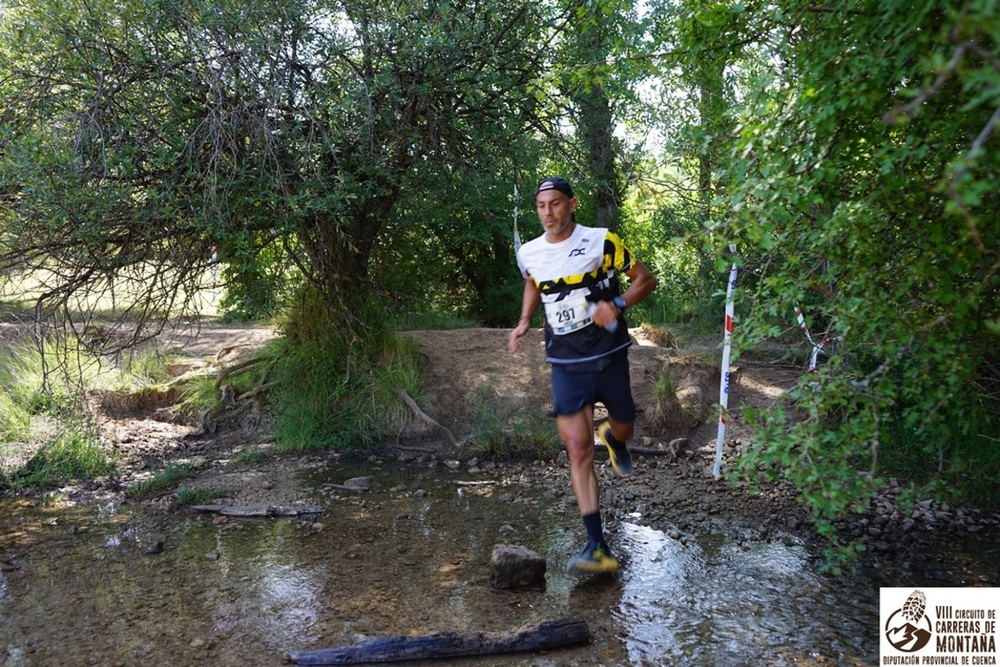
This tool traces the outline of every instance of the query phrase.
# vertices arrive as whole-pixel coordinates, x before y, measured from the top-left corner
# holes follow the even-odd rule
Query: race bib
[[[570,298],[555,302],[544,303],[546,318],[554,334],[563,335],[583,328],[594,322],[588,311],[588,303],[584,296]]]

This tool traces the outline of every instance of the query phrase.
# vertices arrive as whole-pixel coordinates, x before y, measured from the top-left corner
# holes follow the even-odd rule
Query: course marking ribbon
[[[826,345],[832,342],[840,341],[842,337],[827,337],[817,344],[812,337],[800,307],[796,304],[795,311],[798,324],[803,331],[808,341],[813,348],[808,369],[809,374],[816,372],[818,360],[818,356]]]

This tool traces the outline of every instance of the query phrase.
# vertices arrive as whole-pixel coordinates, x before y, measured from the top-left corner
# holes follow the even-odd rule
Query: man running
[[[642,263],[633,259],[618,235],[604,228],[588,228],[574,221],[578,202],[569,183],[558,176],[542,179],[535,193],[537,212],[545,234],[524,244],[517,254],[526,274],[520,319],[507,338],[511,353],[522,351],[518,340],[529,331],[531,316],[540,303],[544,306],[546,361],[550,363],[554,409],[559,435],[567,450],[570,464],[570,480],[588,536],[583,552],[569,560],[569,573],[612,572],[620,567],[605,541],[599,503],[599,487],[593,464],[594,444],[593,405],[600,401],[608,411],[608,421],[599,427],[597,437],[607,449],[612,467],[619,476],[626,477],[632,472],[631,456],[625,443],[632,437],[636,408],[631,394],[627,350],[631,342],[623,312],[646,298],[656,286],[656,279]],[[621,293],[618,274],[629,277],[628,289]]]

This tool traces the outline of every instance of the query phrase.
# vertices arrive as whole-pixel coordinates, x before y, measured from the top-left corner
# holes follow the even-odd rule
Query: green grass
[[[243,450],[236,457],[237,462],[249,464],[259,464],[268,458],[268,453],[260,450]]]
[[[176,487],[181,482],[193,475],[195,471],[193,466],[184,464],[183,465],[167,464],[164,469],[154,472],[153,476],[128,487],[125,491],[126,496],[138,500],[162,495]]]
[[[30,458],[24,466],[7,476],[7,485],[14,489],[48,489],[63,485],[69,481],[90,480],[113,473],[116,467],[113,459],[100,444],[98,440],[90,430],[74,422],[70,422]]]
[[[369,360],[358,359],[357,367],[345,370],[345,361],[354,351],[345,350],[341,341],[332,336],[321,340],[280,339],[270,344],[271,352],[277,360],[271,374],[276,384],[269,397],[275,408],[274,434],[278,452],[286,452],[369,447],[398,432],[413,416],[398,392],[404,391],[417,401],[423,396],[418,367],[418,356],[412,343],[391,335],[386,335],[369,346]]]
[[[374,342],[366,359],[356,359],[356,368],[344,368],[354,350],[345,350],[342,342],[333,336],[319,340],[278,339],[270,344],[268,353],[277,359],[271,372],[275,385],[269,395],[274,409],[274,437],[278,452],[301,452],[315,450],[369,447],[398,432],[413,416],[398,392],[403,391],[419,402],[423,394],[418,365],[419,357],[412,342],[387,334]]]
[[[66,354],[60,356],[54,347],[49,349],[45,362],[32,342],[26,338],[0,348],[0,439],[14,447],[27,442],[35,451],[21,468],[6,472],[1,486],[17,490],[30,488],[49,489],[74,481],[91,479],[110,474],[115,470],[115,461],[100,443],[82,408],[79,389],[64,370],[73,356]]]
[[[196,420],[205,412],[216,409],[220,402],[220,394],[219,389],[215,387],[215,381],[213,377],[205,376],[195,376],[184,382],[180,389],[180,398],[178,403],[171,409],[177,414],[189,419]]]
[[[201,489],[183,487],[177,490],[177,503],[181,505],[200,505],[211,504],[215,499],[232,495],[233,489],[215,489],[211,488]]]
[[[649,413],[650,428],[653,433],[662,433],[672,425],[677,423],[682,409],[677,398],[677,388],[673,380],[670,376],[668,366],[664,365],[661,369],[653,386],[653,397],[654,401]]]
[[[23,299],[9,298],[6,296],[0,296],[0,321],[14,323],[31,321],[34,316],[34,305],[29,301]]]
[[[546,417],[536,406],[526,409],[514,405],[500,396],[491,385],[481,384],[476,387],[471,400],[473,427],[469,443],[478,456],[506,459],[548,460],[557,455],[562,449],[555,420]]]
[[[91,479],[113,473],[117,462],[100,442],[82,399],[86,390],[119,392],[127,396],[151,390],[168,377],[165,369],[171,358],[148,351],[124,355],[115,361],[98,358],[86,351],[71,338],[46,340],[43,357],[31,339],[25,337],[0,348],[0,439],[15,448],[29,446],[36,451],[22,468],[7,472],[4,486],[16,489],[57,487],[73,481]]]

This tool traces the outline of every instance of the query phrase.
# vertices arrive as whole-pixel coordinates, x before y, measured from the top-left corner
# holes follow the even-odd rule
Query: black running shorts
[[[553,416],[568,415],[575,414],[588,405],[592,406],[598,402],[602,403],[616,422],[631,423],[635,420],[636,408],[631,392],[629,368],[627,353],[623,352],[604,359],[598,364],[589,363],[581,366],[570,364],[552,364],[552,374]]]

